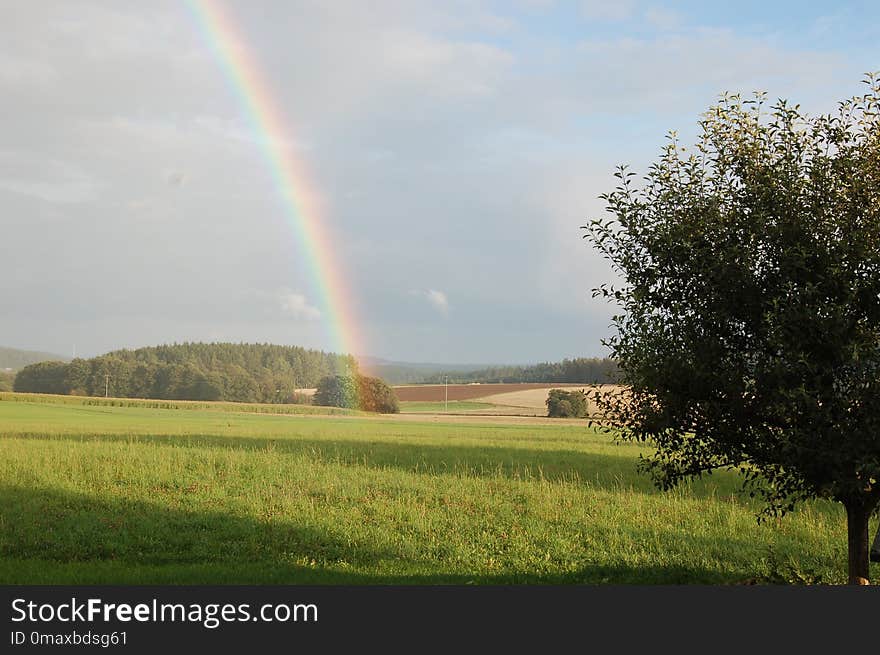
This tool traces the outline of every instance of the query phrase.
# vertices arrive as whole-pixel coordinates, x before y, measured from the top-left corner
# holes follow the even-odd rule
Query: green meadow
[[[380,418],[353,413],[346,415],[275,414],[233,404],[161,405],[132,401],[90,403],[47,397],[30,403],[13,394],[0,394],[0,583],[239,584],[251,583],[466,584],[831,582],[846,582],[846,537],[843,512],[831,503],[814,502],[783,518],[759,525],[754,517],[760,506],[738,494],[735,474],[717,475],[670,492],[659,492],[635,468],[640,449],[572,422],[502,422],[489,416],[455,422],[437,416]]]
[[[490,409],[494,406],[489,403],[474,401],[457,401],[448,401],[448,403],[441,401],[401,401],[399,404],[401,413],[459,413]]]

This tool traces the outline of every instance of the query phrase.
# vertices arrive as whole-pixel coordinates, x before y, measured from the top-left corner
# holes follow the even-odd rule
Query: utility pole
[[[443,377],[445,377],[445,413],[448,413],[448,375]]]
[[[109,395],[109,384],[110,374],[105,374],[105,398],[110,396]]]

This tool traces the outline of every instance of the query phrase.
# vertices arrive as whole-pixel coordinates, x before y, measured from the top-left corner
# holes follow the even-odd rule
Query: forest
[[[465,383],[469,382],[492,383],[613,383],[617,381],[618,368],[614,360],[606,358],[566,358],[559,362],[546,362],[530,365],[505,365],[489,367],[474,371],[458,372],[453,371],[437,373],[426,377],[423,381],[427,383],[443,383],[447,377],[449,383]]]
[[[130,350],[119,350],[89,359],[78,358],[69,362],[47,361],[26,366],[17,373],[14,383],[14,391],[58,394],[187,400],[218,400],[271,403],[309,402],[297,389],[316,387],[319,381],[326,376],[357,372],[357,363],[352,357],[292,346],[236,343],[183,343]]]

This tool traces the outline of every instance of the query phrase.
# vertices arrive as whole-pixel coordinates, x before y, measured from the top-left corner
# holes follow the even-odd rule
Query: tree
[[[223,396],[225,399],[237,402],[253,402],[257,400],[258,394],[258,386],[254,379],[244,367],[235,364],[226,366],[224,378],[225,382],[225,390]]]
[[[67,394],[69,390],[65,383],[66,363],[59,361],[45,361],[29,365],[17,372],[14,382],[13,389],[18,392],[58,394]]]
[[[15,375],[14,373],[5,371],[0,371],[0,391],[12,391],[14,383]]]
[[[91,373],[91,367],[88,361],[80,358],[75,358],[66,367],[64,374],[64,384],[68,391],[72,395],[87,395]]]
[[[626,167],[619,168],[616,190],[602,196],[613,218],[590,222],[586,235],[613,265],[623,284],[603,286],[593,292],[618,304],[614,336],[606,341],[620,367],[624,394],[594,394],[607,428],[617,430],[623,439],[654,443],[657,452],[642,461],[662,489],[718,469],[740,469],[747,491],[767,501],[761,516],[784,514],[802,500],[819,497],[840,501],[847,513],[850,583],[867,583],[869,518],[880,500],[880,112],[880,78],[869,75],[866,94],[841,102],[835,114],[811,117],[781,100],[767,111],[763,94],[747,99],[727,94],[703,116],[697,149],[691,154],[679,145],[674,135],[640,185]]]
[[[353,376],[343,375],[326,376],[319,382],[313,399],[313,404],[321,406],[327,406],[347,408],[358,408],[358,389],[357,384]]]
[[[399,413],[399,401],[393,389],[380,378],[358,375],[357,380],[359,406],[361,410],[382,413]]]
[[[331,406],[383,413],[399,413],[399,406],[398,399],[393,389],[379,378],[364,376],[359,374],[327,376],[320,381],[313,399],[313,404],[321,406]]]
[[[587,416],[588,410],[587,398],[584,390],[577,390],[569,391],[562,389],[550,389],[546,403],[548,410],[548,417],[567,418],[583,418]]]

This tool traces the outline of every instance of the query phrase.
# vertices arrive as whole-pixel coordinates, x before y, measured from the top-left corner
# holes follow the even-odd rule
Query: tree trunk
[[[870,560],[876,562],[880,562],[880,525],[878,525],[878,529],[873,542],[870,553]]]
[[[869,585],[869,526],[870,508],[862,501],[857,500],[845,503],[847,514],[848,538],[849,579],[847,584],[856,585]]]

